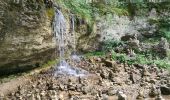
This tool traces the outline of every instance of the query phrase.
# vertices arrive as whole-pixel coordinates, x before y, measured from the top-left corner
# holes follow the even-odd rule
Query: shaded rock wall
[[[42,0],[1,0],[0,3],[0,73],[7,73],[11,69],[28,69],[31,67],[37,67],[39,66],[46,61],[50,60],[55,55],[51,55],[54,53],[55,43],[52,33],[51,22],[48,18],[46,13],[46,9],[44,4]],[[5,69],[7,68],[8,70]]]

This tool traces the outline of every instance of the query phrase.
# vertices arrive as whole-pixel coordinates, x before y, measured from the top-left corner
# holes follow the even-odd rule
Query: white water
[[[63,14],[62,13],[62,12],[57,9],[55,12],[55,16],[53,26],[54,24],[54,34],[55,32],[56,41],[58,44],[59,45],[55,48],[58,48],[59,52],[59,66],[58,64],[57,69],[55,73],[55,76],[62,75],[68,75],[80,77],[81,76],[85,76],[87,72],[84,70],[70,66],[65,60],[65,51],[66,45],[65,41],[66,37],[65,38],[66,30],[66,21]],[[74,33],[74,17],[72,17],[72,31],[74,35],[73,34],[74,38],[73,36],[74,40],[74,50],[76,50],[75,34]],[[74,60],[80,60],[80,59],[77,55],[73,54],[75,55],[71,55],[71,58]]]
[[[78,68],[72,67],[65,61],[62,61],[58,67],[58,69],[56,73],[55,72],[55,76],[60,75],[67,75],[74,76],[78,77],[85,76],[86,71]]]
[[[74,23],[75,18],[74,15],[71,15],[71,26],[73,37],[73,53],[71,55],[71,59],[75,62],[80,62],[81,61],[80,56],[79,57],[76,53],[76,40],[75,27],[75,21]]]
[[[73,48],[73,52],[76,52],[76,39],[75,28],[75,24],[74,19],[75,21],[74,16],[75,15],[71,15],[71,25],[73,37],[73,43],[74,41]]]

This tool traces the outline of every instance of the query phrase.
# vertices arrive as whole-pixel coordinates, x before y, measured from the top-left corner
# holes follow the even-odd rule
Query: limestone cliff
[[[55,42],[53,38],[51,26],[51,22],[48,17],[47,15],[45,6],[42,0],[1,0],[0,3],[0,75],[5,74],[11,73],[12,72],[24,70],[39,66],[46,61],[50,60],[52,58],[54,51],[55,46]]]

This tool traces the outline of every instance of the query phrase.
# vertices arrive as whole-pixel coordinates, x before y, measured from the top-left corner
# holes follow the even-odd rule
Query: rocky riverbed
[[[108,58],[93,57],[86,59],[84,58],[80,61],[73,65],[87,71],[86,75],[78,77],[76,76],[70,76],[63,73],[63,75],[55,75],[57,68],[52,68],[47,71],[43,71],[39,74],[32,77],[27,84],[19,86],[17,90],[6,95],[1,94],[1,100],[137,100],[170,100],[170,77],[169,72],[163,69],[159,69],[154,65],[150,66],[138,65],[138,64],[131,66],[126,65],[128,64],[122,64],[112,60]],[[69,59],[67,62],[69,63]]]

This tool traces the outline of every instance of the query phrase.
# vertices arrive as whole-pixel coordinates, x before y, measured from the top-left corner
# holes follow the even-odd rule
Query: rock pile
[[[108,59],[94,57],[89,59],[85,59],[75,65],[78,67],[84,69],[92,73],[82,77],[68,76],[59,76],[53,77],[53,69],[34,76],[32,80],[27,85],[18,87],[18,90],[5,96],[0,97],[6,100],[10,99],[19,100],[137,100],[135,99],[141,100],[152,97],[156,100],[164,100],[161,94],[170,95],[169,74],[163,70],[148,66],[140,66],[138,65],[129,67],[128,65],[119,63]]]

